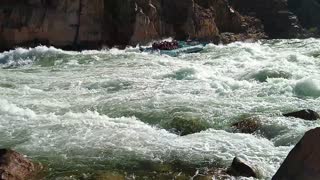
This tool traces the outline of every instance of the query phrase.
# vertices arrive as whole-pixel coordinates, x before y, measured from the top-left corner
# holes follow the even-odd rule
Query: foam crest
[[[0,102],[0,111],[2,115],[7,115],[18,116],[31,118],[36,116],[36,114],[31,110],[27,108],[26,109],[18,107],[18,106],[7,101],[8,100],[1,99]]]
[[[320,79],[317,77],[311,77],[300,80],[296,83],[295,88],[295,93],[299,96],[312,97],[316,98],[320,97]]]
[[[52,57],[52,60],[58,56],[67,55],[71,55],[75,53],[73,52],[64,51],[53,47],[39,46],[38,47],[25,49],[27,48],[17,48],[13,50],[7,51],[0,54],[0,63],[3,68],[13,68],[32,64],[36,61],[41,61],[39,60],[44,59]]]

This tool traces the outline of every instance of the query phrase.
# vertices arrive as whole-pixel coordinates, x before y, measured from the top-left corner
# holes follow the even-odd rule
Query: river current
[[[219,45],[207,44],[203,52],[191,54],[182,54],[177,57],[172,57],[155,53],[141,53],[138,48],[128,48],[124,50],[113,49],[97,51],[85,51],[79,52],[65,51],[51,47],[40,46],[28,49],[22,48],[0,53],[0,148],[11,148],[27,155],[31,158],[44,164],[48,172],[47,179],[72,179],[73,174],[83,174],[110,169],[133,165],[141,161],[169,162],[175,160],[198,166],[214,164],[219,167],[228,167],[236,155],[258,167],[262,179],[270,179],[276,171],[288,153],[307,130],[320,126],[318,121],[308,121],[284,117],[280,114],[308,108],[320,112],[320,39],[307,39],[305,40],[271,40],[252,43],[242,43],[238,42],[227,45]],[[207,130],[180,137],[170,126],[170,122],[176,117],[199,119],[208,126]],[[258,132],[252,134],[235,133],[231,125],[245,116],[256,117],[261,125]]]

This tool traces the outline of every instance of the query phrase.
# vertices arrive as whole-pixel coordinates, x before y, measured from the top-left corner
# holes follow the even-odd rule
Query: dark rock
[[[320,153],[319,155],[320,149],[320,144],[316,142],[320,139],[320,128],[316,128],[307,132],[295,147],[291,151],[286,158],[272,179],[273,180],[313,180],[320,179]]]
[[[247,118],[241,121],[237,122],[233,124],[232,123],[232,128],[233,127],[238,131],[242,133],[252,134],[253,133],[259,129],[261,125],[260,124],[258,120],[259,119],[257,119],[253,117],[249,117],[251,118]]]
[[[290,11],[286,0],[229,0],[233,7],[243,15],[253,16],[259,18],[262,22],[264,26],[265,31],[270,38],[293,38],[300,37],[303,30],[299,22],[297,17]]]
[[[319,114],[318,113],[314,111],[309,109],[304,109],[306,110],[296,111],[298,112],[293,112],[285,114],[283,114],[283,116],[288,117],[293,117],[302,119],[307,120],[316,120],[320,118]]]
[[[233,176],[253,177],[255,178],[259,177],[258,176],[254,169],[248,165],[248,163],[244,161],[237,157],[236,156],[233,160],[231,167],[228,168],[227,173]]]
[[[226,44],[237,41],[248,41],[252,42],[256,41],[260,39],[265,39],[268,37],[267,36],[264,31],[264,27],[259,19],[253,17],[247,16],[243,16],[241,20],[242,22],[242,32],[238,33],[226,32],[222,32],[220,35],[220,39],[221,43]]]
[[[41,165],[32,163],[30,160],[23,156],[23,155],[11,150],[5,149],[0,149],[0,179],[3,180],[20,180],[29,179],[33,176],[41,169]]]
[[[318,0],[288,0],[288,4],[291,11],[295,13],[298,17],[299,20],[304,27],[308,29],[314,28],[320,30],[320,1]]]

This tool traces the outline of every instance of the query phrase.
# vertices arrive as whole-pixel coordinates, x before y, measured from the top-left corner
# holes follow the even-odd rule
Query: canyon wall
[[[220,34],[224,32],[241,33],[249,37],[247,32],[248,26],[251,22],[232,9],[226,1],[222,0],[110,0],[1,0],[0,5],[0,50],[8,49],[18,46],[34,46],[39,44],[50,45],[66,49],[75,49],[98,48],[104,45],[109,46],[119,45],[120,46],[142,44],[155,40],[167,37],[173,37],[181,40],[194,39],[219,43],[220,39]],[[261,27],[258,31],[263,34]]]
[[[20,46],[52,45],[60,48],[77,50],[116,46],[122,47],[129,45],[145,44],[153,40],[157,40],[168,37],[172,37],[179,40],[191,39],[217,43],[221,42],[226,43],[239,40],[266,38],[266,34],[272,38],[288,38],[297,37],[304,31],[297,18],[301,17],[303,24],[310,28],[319,27],[313,24],[319,23],[317,18],[310,19],[304,12],[312,6],[313,12],[317,12],[318,0],[310,0],[306,1],[292,0],[289,4],[285,1],[279,0],[261,0],[257,1],[249,0],[207,0],[54,0],[1,0],[0,5],[0,51]],[[304,9],[296,7],[302,3]],[[292,12],[298,13],[298,17],[294,14]]]

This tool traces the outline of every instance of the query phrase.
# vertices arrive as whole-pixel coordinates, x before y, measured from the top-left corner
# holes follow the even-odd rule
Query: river
[[[291,149],[296,144],[306,131],[319,125],[319,122],[283,117],[282,113],[308,108],[316,111],[320,111],[320,40],[316,39],[294,40],[268,40],[251,43],[238,42],[227,45],[219,45],[207,44],[203,52],[172,57],[155,53],[141,53],[138,48],[116,49],[76,52],[41,46],[29,49],[19,48],[0,54],[0,147],[14,149],[45,165],[48,172],[47,179],[76,178],[76,174],[84,174],[122,167],[132,166],[141,161],[169,162],[175,160],[198,166],[215,164],[220,167],[227,167],[232,161],[233,157],[238,156],[257,166],[263,179],[270,179]],[[170,125],[175,117],[199,119],[208,126],[207,130],[180,137]],[[231,125],[245,116],[258,118],[261,126],[255,134],[234,133]]]

